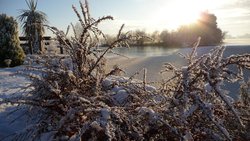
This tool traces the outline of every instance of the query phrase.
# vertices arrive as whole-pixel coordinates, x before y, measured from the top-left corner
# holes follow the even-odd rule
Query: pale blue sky
[[[157,30],[161,31],[165,29],[172,30],[176,29],[179,25],[192,22],[198,17],[200,11],[208,10],[210,12],[215,14],[218,19],[217,21],[219,26],[223,31],[227,31],[230,35],[237,36],[246,34],[250,32],[250,0],[89,0],[90,8],[93,17],[97,18],[106,15],[111,15],[116,19],[113,21],[106,21],[100,26],[107,34],[112,34],[118,31],[120,26],[124,23],[127,30],[140,29],[150,32]],[[55,26],[61,29],[65,30],[70,23],[76,23],[77,19],[71,7],[72,4],[79,8],[79,0],[38,0],[38,5],[37,9],[46,13],[47,14],[50,25]],[[25,0],[0,0],[0,13],[5,13],[8,15],[16,17],[20,14],[20,9],[28,9]]]

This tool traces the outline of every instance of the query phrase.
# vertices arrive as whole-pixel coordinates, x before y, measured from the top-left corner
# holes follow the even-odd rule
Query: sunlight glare
[[[172,30],[176,29],[177,28],[182,25],[189,24],[197,21],[199,17],[201,12],[204,11],[208,10],[211,7],[212,3],[206,0],[184,0],[186,1],[180,0],[176,0],[167,3],[158,8],[153,14],[151,19],[152,19],[151,25],[154,21],[154,25],[157,26],[163,26]]]

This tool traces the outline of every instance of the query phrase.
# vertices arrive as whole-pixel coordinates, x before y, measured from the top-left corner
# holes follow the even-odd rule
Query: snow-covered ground
[[[1,68],[0,71],[0,101],[1,101],[6,98],[9,98],[15,96],[21,95],[27,93],[23,88],[27,87],[30,83],[28,79],[23,76],[19,75],[15,75],[17,71],[23,69],[24,65],[20,67],[8,68]],[[22,119],[22,114],[21,110],[12,114],[10,114],[10,112],[15,110],[16,109],[16,105],[8,105],[2,104],[0,107],[0,140],[4,138],[6,136],[10,135],[15,132],[24,128],[26,123],[24,119]],[[20,118],[17,121],[16,118]]]
[[[137,71],[143,68],[148,68],[148,74],[147,81],[155,81],[160,80],[167,76],[158,75],[161,69],[164,62],[170,62],[180,67],[185,64],[185,63],[181,57],[175,54],[165,56],[156,56],[126,59],[116,58],[111,58],[109,64],[109,68],[112,68],[112,65],[119,65],[126,71],[128,76],[133,75]],[[16,72],[25,68],[25,66],[18,66],[20,67],[8,68],[0,68],[0,104],[3,99],[20,95],[27,93],[23,88],[27,87],[31,82],[29,79],[24,76],[16,74]],[[19,112],[14,112],[14,114],[8,114],[12,111],[16,109],[16,105],[6,105],[2,104],[0,107],[0,140],[4,139],[3,138],[23,129],[27,126],[26,118],[23,114],[22,110],[17,111]],[[125,91],[121,87],[117,86],[112,89],[114,95],[113,96],[114,99],[118,104],[123,102],[127,95]],[[241,49],[231,47],[225,52],[225,56],[228,56],[233,53],[239,54],[250,53],[250,47],[241,47]],[[104,80],[104,85],[108,85],[113,81],[119,80],[118,78],[107,79],[105,82]],[[209,52],[210,48],[202,48],[200,52],[205,53]],[[238,92],[238,88],[232,85],[230,90],[234,92]],[[187,49],[183,49],[182,52],[187,53]],[[244,77],[249,78],[250,74],[248,74]],[[232,90],[233,87],[236,90]],[[122,82],[122,78],[120,79]]]
[[[26,113],[26,109],[23,107],[15,105],[7,104],[9,105],[3,104],[1,104],[2,101],[5,99],[16,97],[27,94],[30,89],[31,88],[27,89],[27,88],[31,82],[28,78],[16,72],[21,71],[25,71],[25,65],[21,66],[12,68],[1,68],[0,71],[0,102],[1,106],[0,107],[0,140],[6,140],[6,137],[12,136],[14,133],[19,132],[23,130],[25,130],[25,128],[29,126],[29,114],[33,115],[31,114],[33,113]],[[113,102],[119,105],[124,103],[128,97],[128,94],[123,86],[119,86],[117,85],[112,88],[112,89],[110,93],[112,96]],[[127,82],[128,78],[126,77],[116,76],[112,76],[107,78],[103,81],[103,86],[108,88],[115,83],[117,84]],[[145,89],[151,92],[156,91],[156,87],[146,85]],[[140,83],[139,80],[133,80],[132,83]],[[16,109],[19,108],[19,110]],[[131,88],[133,87],[132,85]]]

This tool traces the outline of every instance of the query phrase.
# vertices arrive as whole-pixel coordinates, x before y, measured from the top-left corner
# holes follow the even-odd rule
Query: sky
[[[207,11],[216,15],[219,28],[228,33],[228,35],[245,37],[243,35],[250,36],[250,0],[89,0],[89,4],[91,15],[95,18],[110,15],[114,17],[114,21],[106,21],[101,24],[100,27],[106,34],[113,34],[117,33],[121,25],[125,24],[126,30],[133,30],[137,29],[144,30],[147,32],[152,32],[156,30],[160,31],[165,30],[176,30],[180,25],[191,23],[198,19],[200,12]],[[46,13],[48,17],[49,25],[58,27],[60,29],[65,31],[70,22],[74,24],[78,21],[76,16],[72,9],[72,5],[76,6],[80,12],[79,0],[38,0],[38,4],[37,9]],[[17,17],[20,13],[20,9],[28,9],[25,0],[0,0],[0,13],[6,13],[7,15]],[[48,31],[47,34],[51,34]]]

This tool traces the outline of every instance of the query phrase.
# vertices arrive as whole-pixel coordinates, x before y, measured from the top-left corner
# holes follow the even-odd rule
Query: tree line
[[[217,45],[221,43],[222,43],[225,36],[225,32],[224,32],[218,27],[217,22],[217,17],[213,14],[212,14],[207,11],[200,13],[200,18],[194,23],[180,26],[177,30],[171,31],[167,30],[159,31],[155,31],[151,33],[147,33],[143,30],[136,30],[131,32],[135,35],[136,35],[144,37],[150,37],[148,38],[142,38],[136,41],[131,43],[131,45],[138,46],[148,46],[146,45],[155,46],[177,47],[187,47],[192,46],[192,45],[197,39],[197,38],[201,37],[201,39],[200,46]],[[116,38],[108,34],[107,38],[107,42],[111,42]]]

